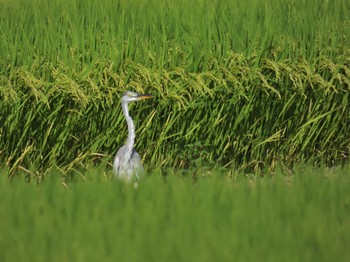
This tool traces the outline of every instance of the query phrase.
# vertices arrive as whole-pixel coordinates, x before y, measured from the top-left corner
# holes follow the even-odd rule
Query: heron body
[[[133,178],[137,181],[140,179],[144,171],[143,168],[141,160],[139,155],[133,147],[133,149],[131,153],[130,158],[126,157],[127,148],[124,144],[118,151],[116,156],[114,160],[114,170],[115,174],[118,178],[127,182],[130,182]]]
[[[140,179],[144,172],[141,160],[139,155],[136,151],[134,147],[135,139],[135,126],[133,121],[129,114],[128,105],[131,102],[146,99],[152,98],[153,96],[146,94],[139,94],[135,92],[126,91],[121,99],[122,109],[127,123],[128,129],[128,136],[126,144],[121,147],[118,151],[114,160],[113,168],[116,177],[127,182],[134,180],[138,181]]]

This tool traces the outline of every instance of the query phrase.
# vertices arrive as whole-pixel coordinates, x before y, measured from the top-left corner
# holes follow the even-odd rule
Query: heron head
[[[121,99],[121,102],[129,102],[142,100],[147,99],[153,98],[153,96],[149,94],[139,94],[135,92],[130,91],[126,91],[123,95]]]

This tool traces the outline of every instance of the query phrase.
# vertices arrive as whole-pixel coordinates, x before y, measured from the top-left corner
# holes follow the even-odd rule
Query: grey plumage
[[[127,123],[128,129],[128,136],[126,144],[121,147],[118,151],[114,160],[113,168],[115,174],[117,178],[125,181],[130,183],[133,179],[137,181],[140,179],[144,172],[140,157],[136,151],[134,147],[135,137],[135,128],[134,123],[132,119],[129,114],[128,108],[128,104],[133,101],[137,101],[154,97],[148,94],[139,94],[135,92],[126,91],[121,99],[122,109]]]

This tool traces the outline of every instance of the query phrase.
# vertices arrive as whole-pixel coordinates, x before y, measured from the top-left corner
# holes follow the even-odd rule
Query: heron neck
[[[132,151],[134,147],[135,133],[135,128],[134,123],[132,119],[129,114],[128,105],[128,103],[124,102],[122,104],[122,108],[124,116],[125,116],[128,128],[128,136],[126,144],[127,150],[126,149],[127,154],[130,154],[129,158],[131,157]]]

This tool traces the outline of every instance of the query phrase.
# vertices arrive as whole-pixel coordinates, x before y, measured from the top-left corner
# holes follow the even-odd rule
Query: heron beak
[[[153,98],[153,95],[147,94],[139,94],[136,98],[137,102],[139,100],[149,99]]]

